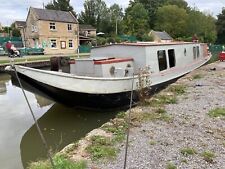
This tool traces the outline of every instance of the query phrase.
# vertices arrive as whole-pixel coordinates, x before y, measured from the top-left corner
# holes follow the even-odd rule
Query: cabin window
[[[57,48],[57,44],[56,40],[53,40],[52,38],[51,43],[51,48]]]
[[[184,52],[184,56],[188,55],[187,54],[187,51],[185,47]]]
[[[199,58],[200,54],[199,46],[197,46],[197,58]]]
[[[50,30],[56,30],[56,24],[52,22],[50,24]]]
[[[72,31],[72,24],[68,24],[68,31]]]
[[[175,55],[175,50],[174,49],[170,49],[168,50],[169,62],[170,68],[175,67],[176,62]]]
[[[69,40],[69,48],[73,48],[73,40]]]
[[[162,71],[166,69],[167,69],[167,65],[166,54],[165,50],[159,50],[157,53],[158,56],[159,70]]]
[[[196,47],[193,47],[193,54],[195,60],[197,57],[197,52]]]

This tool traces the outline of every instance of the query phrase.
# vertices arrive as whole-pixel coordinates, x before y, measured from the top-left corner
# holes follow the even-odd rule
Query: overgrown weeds
[[[87,163],[84,161],[74,162],[68,159],[64,156],[60,155],[55,155],[57,156],[54,156],[53,160],[55,167],[55,169],[86,169],[87,167]],[[28,169],[52,169],[51,163],[47,160],[45,161],[40,161],[31,163],[28,167]]]
[[[214,109],[210,111],[209,111],[208,115],[211,117],[217,118],[218,117],[223,117],[221,118],[225,119],[225,108],[218,108]]]
[[[92,136],[91,139],[91,144],[85,149],[90,153],[92,160],[107,159],[115,158],[116,156],[117,151],[115,147],[113,147],[113,145],[110,139],[111,138],[109,138],[102,136]]]

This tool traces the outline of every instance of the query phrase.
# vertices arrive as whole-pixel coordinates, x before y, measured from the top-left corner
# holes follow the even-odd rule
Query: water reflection
[[[23,136],[26,131],[33,125],[33,121],[26,103],[21,91],[21,89],[13,85],[11,81],[10,76],[5,74],[0,74],[1,93],[0,96],[0,153],[0,160],[1,168],[6,169],[22,169],[23,167],[21,160],[20,151],[20,143]],[[34,112],[36,117],[39,118],[51,107],[47,103],[45,107],[40,107],[34,94],[26,91],[26,93]]]
[[[100,126],[109,120],[109,119],[114,117],[116,113],[114,112],[98,112],[79,110],[80,109],[66,107],[60,104],[56,103],[38,120],[39,124],[48,143],[51,147],[53,151],[57,151],[62,149],[65,146],[83,137],[90,131]],[[42,157],[46,158],[45,150],[37,131],[36,126],[33,125],[25,134],[22,139],[20,147],[21,149],[21,154],[23,165],[26,166],[30,161],[34,161]]]

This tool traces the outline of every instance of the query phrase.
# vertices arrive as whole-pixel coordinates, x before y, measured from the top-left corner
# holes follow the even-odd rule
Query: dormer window
[[[68,31],[72,31],[72,24],[68,24]]]
[[[51,22],[50,25],[50,30],[56,30],[56,24],[53,22]]]

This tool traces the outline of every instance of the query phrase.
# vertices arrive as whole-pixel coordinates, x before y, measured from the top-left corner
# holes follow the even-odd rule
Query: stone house
[[[173,39],[167,32],[163,31],[164,32],[156,31],[152,30],[149,34],[149,36],[151,36],[152,37],[154,42],[160,42],[164,43],[167,42],[172,42],[173,40]]]
[[[26,20],[25,37],[26,46],[34,48],[35,47],[40,47],[44,48],[44,54],[71,54],[76,52],[78,47],[79,41],[79,33],[78,35],[79,30],[78,21],[71,12],[52,10],[33,8],[31,7],[29,10],[28,15]]]
[[[95,28],[91,25],[80,24],[79,27],[79,35],[80,39],[79,37],[80,43],[81,45],[92,41],[94,37],[95,40],[96,34],[96,28]]]

